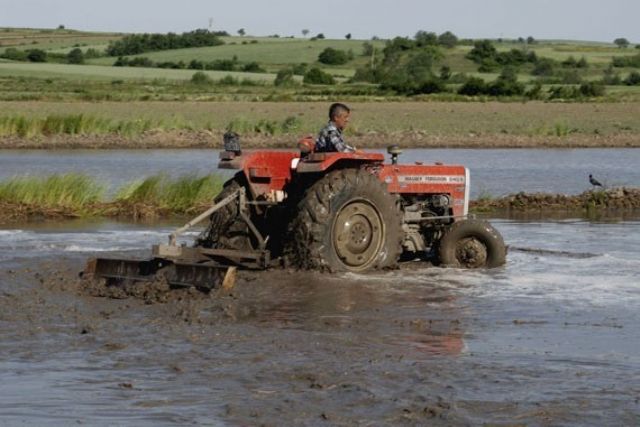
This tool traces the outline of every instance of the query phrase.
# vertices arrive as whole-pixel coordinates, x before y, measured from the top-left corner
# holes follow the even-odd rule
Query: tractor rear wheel
[[[232,202],[215,212],[210,217],[209,224],[196,241],[196,246],[220,249],[247,250],[253,250],[253,245],[249,228],[239,215],[237,202]],[[222,190],[214,199],[214,204],[229,196],[243,186],[243,177],[239,174],[225,183]]]
[[[303,268],[336,271],[352,271],[357,272],[374,269],[395,267],[401,253],[402,231],[402,216],[395,197],[389,194],[385,184],[368,171],[356,169],[344,169],[329,173],[310,187],[298,205],[296,218],[291,222],[290,247],[289,253],[294,263]]]
[[[458,268],[492,268],[502,266],[506,261],[506,248],[502,237],[498,231],[486,221],[476,220],[463,220],[454,223],[444,234],[439,243],[439,263],[444,266]]]

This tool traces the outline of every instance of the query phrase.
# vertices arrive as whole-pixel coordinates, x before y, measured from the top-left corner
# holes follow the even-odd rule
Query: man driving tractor
[[[343,131],[346,127],[350,119],[350,111],[349,107],[341,103],[335,103],[330,106],[329,113],[330,122],[320,131],[316,140],[315,149],[316,152],[356,152],[355,148],[345,143],[343,136]]]

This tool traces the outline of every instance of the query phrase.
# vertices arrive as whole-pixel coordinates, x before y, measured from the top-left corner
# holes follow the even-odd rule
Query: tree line
[[[164,50],[211,46],[223,45],[224,43],[220,36],[228,36],[227,32],[212,32],[205,29],[199,29],[193,31],[180,34],[171,33],[163,34],[134,34],[128,35],[119,40],[110,42],[106,50],[106,55],[117,57],[131,55],[136,55],[148,52]]]

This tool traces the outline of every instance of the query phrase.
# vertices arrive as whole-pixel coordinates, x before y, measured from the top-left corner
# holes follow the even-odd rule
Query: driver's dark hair
[[[350,108],[344,104],[340,103],[334,103],[330,106],[329,111],[329,119],[332,120],[336,117],[343,113],[350,113]]]

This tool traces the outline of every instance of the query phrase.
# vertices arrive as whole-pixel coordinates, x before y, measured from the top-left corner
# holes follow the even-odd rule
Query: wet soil
[[[640,188],[629,188],[621,187],[616,188],[589,190],[577,195],[538,193],[529,194],[522,192],[498,198],[482,199],[471,201],[470,207],[477,212],[497,211],[514,212],[556,212],[587,213],[593,211],[614,212],[636,211],[640,209]]]
[[[404,271],[355,276],[286,271],[240,272],[235,288],[206,294],[192,289],[172,290],[161,280],[138,288],[116,289],[77,278],[85,260],[77,256],[45,261],[15,260],[0,271],[0,358],[4,367],[3,381],[11,386],[0,392],[0,416],[10,424],[56,425],[88,422],[95,425],[127,424],[281,425],[605,425],[609,421],[630,425],[638,420],[640,389],[611,385],[590,386],[594,373],[588,366],[569,365],[559,369],[524,356],[518,363],[509,362],[500,352],[477,354],[468,346],[478,328],[495,322],[477,314],[474,302],[460,296],[460,289],[470,285],[427,272],[422,280],[422,265],[407,264]],[[523,336],[554,321],[536,318],[523,318],[508,311],[501,321]],[[526,393],[528,386],[554,391]]]

